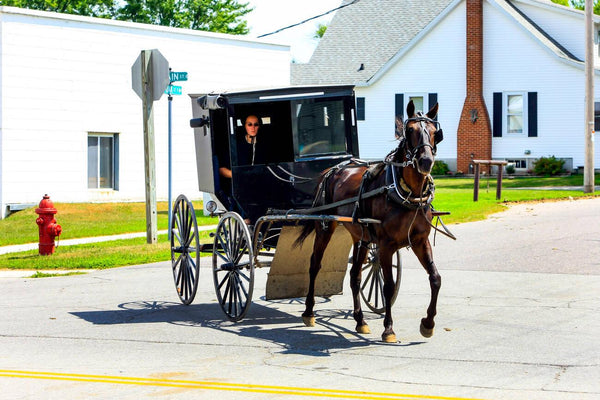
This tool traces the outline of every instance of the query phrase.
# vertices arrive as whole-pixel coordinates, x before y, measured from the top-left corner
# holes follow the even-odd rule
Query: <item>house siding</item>
[[[543,47],[509,17],[492,5],[484,3],[484,16],[485,48],[494,50],[485,52],[484,69],[484,94],[488,108],[492,113],[493,93],[511,91],[537,92],[537,137],[530,137],[526,135],[506,135],[492,138],[492,158],[497,159],[527,159],[531,162],[540,157],[552,155],[569,160],[573,168],[583,165],[585,153],[584,142],[584,72],[581,67],[564,62]],[[600,91],[600,80],[596,75],[595,82],[596,99]],[[600,160],[596,143],[594,164],[598,167]]]
[[[242,39],[233,36],[40,12],[25,11],[4,7],[0,11],[0,88],[0,209],[3,217],[8,203],[37,203],[46,192],[57,202],[144,200],[144,169],[142,103],[131,87],[131,67],[142,49],[159,49],[174,71],[188,71],[189,81],[177,83],[183,87],[183,96],[175,96],[172,102],[173,194],[184,193],[193,198],[201,198],[197,185],[193,132],[189,125],[191,110],[187,94],[258,86],[289,85],[290,47],[261,41]],[[90,132],[119,133],[119,190],[87,190],[87,137]],[[163,95],[159,101],[154,102],[154,122],[156,146],[156,186],[158,199],[166,199],[168,187],[167,96]]]
[[[366,121],[359,121],[359,143],[361,158],[380,159],[397,145],[394,139],[395,95],[423,93],[427,99],[428,93],[438,93],[439,111],[438,118],[444,130],[444,140],[438,147],[437,159],[448,161],[451,165],[455,165],[456,153],[456,134],[460,115],[465,97],[464,77],[465,73],[465,4],[459,4],[429,32],[404,56],[371,86],[356,87],[357,96],[366,97]],[[407,100],[405,95],[403,110],[405,114]]]

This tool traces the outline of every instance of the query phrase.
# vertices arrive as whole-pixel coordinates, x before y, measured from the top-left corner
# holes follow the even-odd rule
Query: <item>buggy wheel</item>
[[[371,242],[366,260],[362,268],[362,282],[360,290],[361,296],[363,300],[371,311],[380,314],[385,313],[385,301],[383,288],[384,280],[383,274],[379,258],[379,249],[375,243]],[[401,279],[401,257],[400,250],[397,250],[392,260],[392,272],[395,284],[394,291],[391,302],[393,306],[399,290]]]
[[[180,195],[176,201],[173,210],[171,225],[171,256],[173,275],[177,292],[183,304],[187,305],[191,304],[196,294],[198,284],[199,268],[199,249],[198,228],[194,209],[192,204],[184,195]]]
[[[218,301],[222,309],[229,319],[233,321],[241,320],[247,312],[251,302],[254,280],[254,262],[251,236],[248,227],[240,215],[234,212],[227,212],[221,218],[217,227],[214,242],[212,259],[214,283]]]

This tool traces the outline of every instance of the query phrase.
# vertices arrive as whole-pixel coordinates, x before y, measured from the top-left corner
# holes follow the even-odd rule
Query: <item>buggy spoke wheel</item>
[[[177,199],[174,206],[171,223],[171,256],[173,275],[177,292],[179,297],[183,304],[187,305],[191,304],[196,294],[198,284],[199,266],[199,251],[198,228],[194,209],[192,204],[184,195],[180,195]]]
[[[248,228],[241,216],[233,212],[228,212],[222,216],[217,227],[214,240],[212,264],[215,289],[218,301],[223,311],[231,321],[241,320],[245,315],[251,303],[254,279],[254,271],[252,241]]]
[[[384,280],[383,273],[379,259],[379,250],[375,243],[369,244],[369,251],[365,262],[362,267],[362,283],[360,289],[361,297],[370,310],[376,313],[381,314],[385,312],[385,300],[383,288],[384,284]],[[393,306],[399,290],[401,279],[401,257],[399,249],[392,260],[392,273],[394,277],[394,293],[391,302]]]

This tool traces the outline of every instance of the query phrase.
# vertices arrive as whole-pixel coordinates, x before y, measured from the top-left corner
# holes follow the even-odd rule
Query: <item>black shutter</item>
[[[398,117],[403,120],[404,119],[403,114],[404,116],[404,95],[402,94],[396,94],[395,97],[395,116]]]
[[[528,95],[528,137],[538,137],[537,130],[537,92],[529,92]]]
[[[356,100],[356,106],[357,120],[365,120],[365,98],[363,97],[357,97]]]
[[[493,137],[502,137],[502,119],[503,115],[502,104],[502,92],[494,92],[493,95]]]
[[[430,109],[438,102],[437,97],[438,99],[438,94],[436,93],[429,93],[428,97],[428,101],[429,109]],[[433,119],[437,121],[437,114]]]

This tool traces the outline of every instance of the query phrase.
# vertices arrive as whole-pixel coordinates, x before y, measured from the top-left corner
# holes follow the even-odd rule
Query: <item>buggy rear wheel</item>
[[[370,243],[366,260],[362,267],[362,282],[360,290],[361,296],[363,300],[371,311],[380,314],[385,313],[385,301],[383,288],[384,280],[383,274],[379,258],[379,249],[375,243]],[[394,277],[394,293],[391,302],[393,305],[399,291],[401,279],[401,271],[402,267],[400,250],[397,250],[392,259],[392,273]]]
[[[196,294],[198,284],[199,268],[199,251],[198,228],[194,209],[192,204],[184,195],[180,195],[177,199],[174,206],[171,224],[171,236],[170,240],[171,248],[171,256],[173,275],[177,292],[183,304],[187,305],[191,304]]]
[[[217,227],[214,241],[212,262],[214,282],[217,298],[223,311],[231,321],[238,321],[244,317],[250,306],[253,291],[254,277],[254,260],[251,235],[248,227],[240,215],[234,212],[227,212],[221,218]]]

